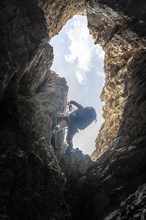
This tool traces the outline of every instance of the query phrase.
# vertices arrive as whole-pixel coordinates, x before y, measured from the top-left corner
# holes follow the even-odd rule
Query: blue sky
[[[95,148],[95,140],[98,134],[100,128],[103,121],[102,114],[102,110],[103,104],[99,98],[104,84],[104,74],[103,67],[104,53],[102,49],[99,45],[95,45],[87,27],[87,18],[84,16],[75,15],[71,20],[69,20],[66,24],[60,32],[60,33],[53,38],[50,43],[54,49],[54,59],[53,66],[50,68],[53,70],[60,76],[66,78],[69,88],[68,101],[73,100],[77,101],[84,106],[92,106],[96,109],[97,115],[97,122],[95,125],[94,121],[87,129],[83,130],[76,134],[73,140],[74,148],[78,148],[86,154],[91,154]]]

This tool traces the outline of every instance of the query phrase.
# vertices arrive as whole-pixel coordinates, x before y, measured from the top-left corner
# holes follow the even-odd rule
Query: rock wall
[[[145,217],[145,187],[146,177],[145,173],[146,165],[145,158],[146,154],[145,143],[146,126],[145,77],[145,64],[146,59],[145,42],[146,20],[145,15],[146,5],[144,1],[138,2],[134,1],[100,1],[95,0],[83,2],[84,1],[27,1],[7,0],[1,1],[0,16],[1,31],[0,40],[0,101],[0,218],[12,220],[34,220],[89,219],[107,220],[122,219],[139,219],[140,212]],[[68,87],[64,78],[60,78],[56,73],[50,70],[53,59],[53,49],[48,43],[51,37],[58,33],[67,20],[77,13],[83,12],[87,9],[88,27],[96,42],[101,44],[106,52],[105,65],[106,82],[101,97],[105,101],[104,114],[105,121],[96,140],[97,149],[92,155],[94,159],[99,158],[93,162],[88,155],[84,155],[77,148],[68,156],[63,154],[66,146],[62,143],[62,133],[58,145],[55,149],[52,143],[52,128],[56,112],[63,112],[66,106]]]
[[[84,0],[69,0],[71,1],[66,0],[62,1],[63,0],[54,1],[56,2],[49,0],[37,0],[37,3],[44,13],[44,16],[46,20],[48,29],[48,33],[49,37],[52,37],[59,33],[59,32],[68,20],[72,18],[74,15],[79,14],[86,15],[85,2]]]
[[[137,117],[139,121],[139,127],[137,124],[136,129],[133,128],[135,119],[137,119],[132,115],[128,114],[128,108],[124,113],[124,109],[128,104],[131,93],[136,93],[137,91],[139,96],[140,95],[133,85],[133,82],[131,78],[133,78],[132,72],[138,72],[131,65],[132,60],[141,53],[145,51],[146,42],[144,37],[145,35],[145,29],[146,25],[145,20],[145,4],[142,0],[138,7],[135,1],[130,1],[123,5],[123,2],[119,1],[118,2],[102,1],[87,1],[87,8],[88,26],[91,33],[95,41],[95,43],[99,43],[103,48],[105,52],[105,62],[104,66],[105,74],[105,84],[101,95],[101,99],[106,103],[103,109],[103,116],[105,121],[101,128],[98,136],[96,140],[96,150],[92,153],[92,157],[94,160],[98,157],[104,152],[111,146],[113,141],[119,134],[119,129],[122,122],[123,113],[124,114],[128,115],[126,125],[128,133],[125,135],[130,138],[132,133],[136,135],[140,125],[145,120],[144,115],[141,115],[141,107],[135,105],[133,111],[137,112]],[[139,73],[143,79],[145,73],[142,73],[139,66]],[[138,90],[142,92],[143,97],[143,85],[142,83]],[[141,64],[138,66],[144,65],[145,60],[141,60]],[[125,125],[122,124],[122,126],[125,130]],[[133,96],[133,98],[133,104],[135,101]],[[133,106],[132,103],[128,106]],[[139,32],[140,28],[143,30]]]
[[[106,81],[101,96],[105,103],[103,115],[104,115],[105,121],[101,128],[99,135],[96,141],[97,149],[91,156],[95,159],[99,157],[90,171],[86,173],[86,177],[81,194],[85,193],[86,197],[78,203],[81,204],[86,198],[90,198],[86,204],[81,207],[88,212],[84,212],[84,219],[112,220],[110,219],[138,219],[141,211],[141,219],[145,214],[145,204],[140,206],[142,198],[139,197],[143,194],[143,185],[146,181],[145,170],[146,165],[145,160],[146,151],[145,147],[146,139],[146,114],[144,113],[146,106],[145,92],[146,82],[146,71],[145,73],[146,53],[145,29],[146,21],[145,13],[146,7],[144,1],[141,1],[139,5],[134,1],[129,1],[124,4],[123,1],[111,2],[113,1],[87,1],[87,6],[88,26],[96,42],[100,43],[103,47],[105,51],[105,67]],[[137,190],[140,185],[142,190],[141,193]],[[140,198],[138,203],[136,199]]]
[[[56,73],[50,71],[53,59],[53,50],[49,43],[48,33],[43,13],[37,5],[30,1],[2,1],[1,7],[0,20],[2,29],[0,38],[1,43],[0,48],[1,53],[0,86],[1,101],[0,104],[0,219],[50,219],[57,216],[65,216],[69,213],[67,205],[64,199],[63,193],[65,184],[65,176],[60,168],[58,160],[51,145],[52,129],[52,124],[55,113],[64,111],[67,98],[68,87],[66,83],[65,79],[58,77]]]

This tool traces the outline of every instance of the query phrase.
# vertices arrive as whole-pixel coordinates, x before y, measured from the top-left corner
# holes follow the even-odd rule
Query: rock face
[[[63,0],[54,1],[56,2],[49,0],[37,0],[37,3],[44,13],[44,16],[46,20],[47,24],[48,31],[49,37],[53,37],[54,35],[58,34],[61,29],[69,19],[71,19],[74,15],[79,14],[86,14],[85,3],[85,1],[83,0],[69,0],[71,1],[66,0],[62,1]]]
[[[1,83],[0,124],[0,151],[1,155],[0,164],[0,186],[1,190],[0,195],[1,219],[47,219],[55,217],[57,215],[68,215],[68,209],[63,195],[63,191],[65,184],[65,178],[53,149],[50,144],[52,133],[52,120],[56,112],[62,112],[66,102],[68,89],[65,79],[58,77],[57,74],[49,70],[53,60],[53,49],[48,43],[48,38],[46,24],[43,14],[39,7],[32,2],[24,1],[3,1],[1,7],[1,25],[2,29],[1,42]]]
[[[146,5],[145,1],[137,2],[136,0],[120,1],[99,0],[81,1],[74,0],[70,1],[33,0],[29,1],[8,0],[1,1],[0,16],[1,31],[0,40],[0,67],[0,186],[0,219],[19,220],[32,220],[91,219],[105,220],[140,219],[145,219],[146,215],[145,197],[146,167],[145,159],[146,155],[146,116],[145,112],[146,106],[145,94],[146,82],[146,38]],[[64,154],[63,135],[61,132],[58,144],[54,147],[51,141],[52,137],[52,126],[57,112],[64,112],[67,100],[68,87],[64,78],[60,78],[56,73],[50,70],[53,59],[53,49],[49,44],[50,38],[59,32],[68,19],[77,13],[85,13],[86,9],[89,29],[96,43],[100,43],[105,51],[105,69],[106,81],[101,96],[105,103],[103,115],[105,120],[96,141],[97,150],[92,154],[93,162],[88,155],[84,155],[77,148],[68,156]]]
[[[120,211],[120,216],[117,218],[120,220],[125,219],[129,220],[140,219],[145,219],[146,215],[146,206],[145,208],[146,200],[146,185],[144,184],[143,186],[139,187],[139,188],[135,193],[131,195],[121,204]]]
[[[105,52],[105,84],[100,98],[106,103],[103,110],[103,116],[105,120],[104,124],[102,126],[96,141],[96,149],[91,158],[95,159],[101,155],[105,150],[111,146],[113,141],[118,135],[120,124],[122,123],[123,117],[127,117],[127,126],[122,124],[122,127],[127,130],[126,136],[131,138],[130,133],[137,136],[137,132],[140,128],[142,122],[142,127],[144,127],[145,116],[141,112],[145,104],[143,103],[140,107],[133,94],[138,93],[137,96],[140,95],[138,91],[142,91],[142,97],[144,93],[144,82],[139,82],[139,89],[133,85],[138,81],[141,81],[145,74],[144,70],[141,70],[141,65],[143,66],[145,61],[144,54],[146,43],[144,36],[145,36],[145,19],[144,15],[145,9],[145,4],[143,1],[137,6],[136,1],[130,1],[124,6],[122,1],[115,2],[111,3],[110,1],[102,1],[95,2],[89,1],[87,4],[87,8],[88,26],[92,35],[93,35],[95,42],[101,44]],[[132,65],[133,60],[138,56],[142,57],[141,64],[139,63],[139,70]],[[140,119],[135,125],[135,117]],[[133,112],[128,114],[128,109]],[[134,109],[132,103],[135,103]],[[135,75],[140,75],[139,78]],[[143,136],[141,132],[139,135]]]

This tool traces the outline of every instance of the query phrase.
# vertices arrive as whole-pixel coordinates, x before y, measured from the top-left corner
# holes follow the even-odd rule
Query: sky
[[[87,27],[87,20],[86,16],[75,15],[71,20],[70,19],[62,29],[59,34],[52,38],[50,43],[53,47],[54,51],[54,61],[51,69],[55,71],[59,76],[66,78],[67,83],[69,87],[68,101],[74,100],[84,106],[90,106],[94,107],[97,113],[97,123],[93,122],[89,127],[81,131],[74,136],[73,141],[74,148],[79,148],[85,154],[91,154],[95,149],[95,140],[97,136],[102,123],[103,123],[102,112],[102,108],[104,104],[100,99],[100,95],[104,84],[104,73],[103,68],[104,56],[104,52],[99,45],[95,45]]]

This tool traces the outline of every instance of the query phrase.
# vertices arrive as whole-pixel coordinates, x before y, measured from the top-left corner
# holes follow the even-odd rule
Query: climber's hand
[[[73,109],[71,102],[72,101],[68,102],[69,111],[72,111]]]

